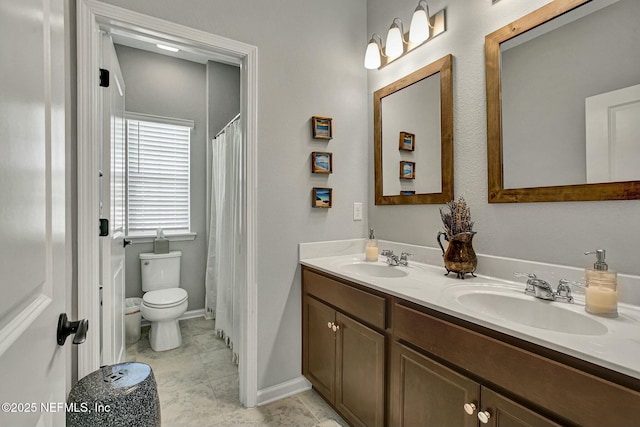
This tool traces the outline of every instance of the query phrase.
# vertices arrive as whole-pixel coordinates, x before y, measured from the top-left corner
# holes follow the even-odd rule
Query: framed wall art
[[[315,208],[332,208],[332,189],[330,188],[314,187],[312,191],[312,206]]]
[[[312,116],[312,134],[314,139],[324,139],[328,140],[332,139],[332,118],[316,116]]]
[[[402,151],[415,151],[415,134],[407,132],[401,131],[399,134],[399,149]]]
[[[311,161],[312,173],[327,174],[332,174],[332,153],[328,152],[312,152],[311,157]]]
[[[403,179],[415,179],[415,162],[405,161],[400,161],[400,178]]]

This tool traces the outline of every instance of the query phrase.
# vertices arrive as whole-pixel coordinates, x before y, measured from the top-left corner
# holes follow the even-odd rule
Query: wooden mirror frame
[[[485,41],[487,116],[488,182],[488,203],[547,202],[613,200],[631,200],[640,198],[640,181],[633,181],[587,184],[548,186],[524,188],[505,189],[502,156],[503,151],[501,101],[501,59],[500,44],[572,10],[592,0],[555,0],[548,4],[486,36]]]
[[[453,162],[453,100],[452,55],[450,54],[386,86],[374,92],[374,155],[375,177],[375,205],[430,204],[443,204],[453,199],[453,183],[454,179]],[[440,72],[440,111],[441,133],[441,192],[409,195],[401,195],[383,196],[382,149],[382,102],[383,98]],[[394,139],[393,144],[398,143]]]

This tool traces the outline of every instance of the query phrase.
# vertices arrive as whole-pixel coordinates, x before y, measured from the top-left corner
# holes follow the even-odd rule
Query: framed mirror
[[[448,55],[374,92],[374,151],[375,173],[375,205],[424,204],[443,204],[453,199],[453,101],[452,78],[452,56]]]
[[[640,199],[640,98],[640,56],[637,51],[640,41],[637,20],[640,15],[640,3],[636,0],[555,0],[541,8],[486,36],[485,45],[487,108],[488,179],[490,203],[607,200]]]

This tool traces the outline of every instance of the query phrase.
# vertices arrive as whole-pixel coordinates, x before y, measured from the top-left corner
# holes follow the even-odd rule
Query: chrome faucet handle
[[[571,294],[570,285],[586,288],[586,284],[582,282],[577,281],[573,281],[565,279],[560,279],[559,282],[556,293],[556,298],[565,300],[569,303],[573,303],[574,299]]]
[[[517,277],[524,277],[528,278],[526,285],[525,292],[525,294],[533,296],[536,296],[536,291],[532,281],[538,277],[533,273],[518,272],[514,272],[514,276]]]
[[[402,252],[398,263],[404,266],[408,266],[408,257],[411,256],[412,256],[412,254],[407,252]]]
[[[388,265],[392,266],[396,266],[399,265],[399,260],[398,256],[393,253],[393,250],[390,250],[386,249],[381,252],[381,255],[386,257],[386,261]]]

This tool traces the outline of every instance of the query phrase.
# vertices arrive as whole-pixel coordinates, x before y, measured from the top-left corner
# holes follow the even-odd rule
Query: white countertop
[[[399,278],[373,277],[347,271],[341,268],[348,264],[364,262],[364,253],[359,253],[360,243],[354,239],[353,244],[343,244],[342,250],[334,251],[342,255],[329,256],[330,250],[310,250],[301,244],[300,253],[301,264],[438,311],[584,360],[636,378],[640,380],[640,307],[627,304],[618,304],[619,317],[613,319],[589,315],[584,312],[584,297],[574,293],[575,300],[573,304],[543,301],[524,294],[524,284],[480,275],[476,277],[467,276],[465,280],[456,279],[454,274],[445,277],[443,267],[409,260],[409,267],[387,267],[405,270],[407,276]],[[541,304],[561,305],[565,309],[588,316],[607,328],[607,332],[600,335],[589,335],[559,332],[501,319],[485,312],[481,308],[475,309],[461,303],[456,296],[474,289],[494,289],[497,285],[502,292],[511,293],[509,297],[530,299]],[[384,256],[377,262],[384,266]]]

